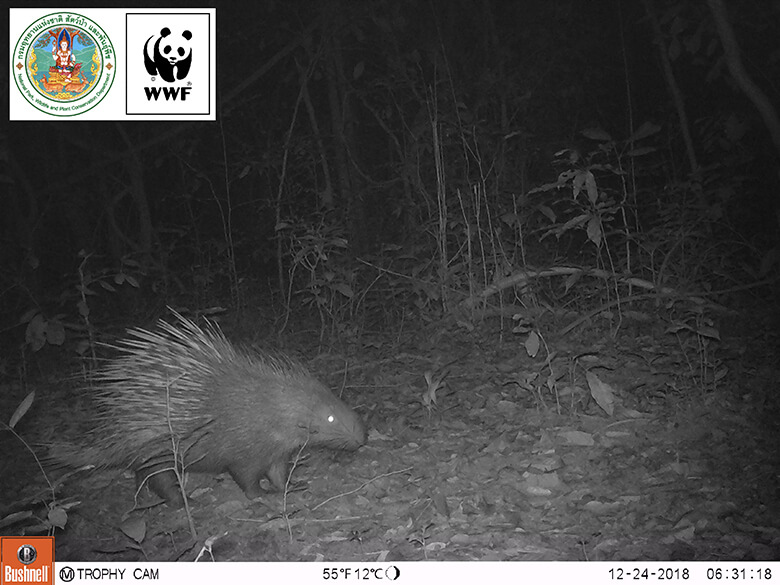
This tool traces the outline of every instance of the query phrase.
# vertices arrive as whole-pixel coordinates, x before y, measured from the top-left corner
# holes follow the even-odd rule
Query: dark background
[[[778,151],[765,120],[729,72],[709,4],[690,1],[375,1],[219,3],[218,7],[218,121],[214,123],[13,123],[8,126],[0,217],[0,321],[16,340],[35,313],[81,327],[85,315],[148,318],[168,304],[184,306],[277,307],[275,316],[309,312],[323,330],[343,332],[345,321],[382,328],[409,313],[437,318],[497,280],[523,268],[562,265],[600,268],[694,291],[726,291],[777,276]],[[725,4],[746,72],[771,105],[778,103],[780,9],[776,2],[729,2]],[[576,296],[586,294],[569,283],[560,292]],[[575,189],[590,176],[595,190]],[[671,67],[664,75],[662,52]]]

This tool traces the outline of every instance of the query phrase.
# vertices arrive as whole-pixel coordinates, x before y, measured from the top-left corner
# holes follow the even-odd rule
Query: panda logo
[[[193,34],[188,30],[184,30],[180,35],[172,35],[170,28],[163,27],[158,35],[151,35],[144,45],[144,61],[147,72],[151,75],[159,74],[162,79],[168,82],[173,82],[177,79],[182,80],[187,76],[192,62],[192,51],[190,43]],[[151,41],[157,36],[156,42]]]

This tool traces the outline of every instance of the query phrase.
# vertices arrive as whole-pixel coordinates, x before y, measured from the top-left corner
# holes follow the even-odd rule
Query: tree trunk
[[[653,32],[666,83],[674,103],[680,123],[680,127],[689,163],[691,174],[695,174],[700,170],[693,142],[684,102],[684,98],[675,77],[660,24],[651,0],[644,0],[644,4]],[[703,203],[703,195],[700,194],[700,203]]]
[[[724,51],[727,66],[732,77],[739,87],[752,102],[761,115],[770,134],[780,162],[780,119],[776,110],[767,96],[752,79],[745,68],[740,55],[739,46],[728,16],[724,0],[706,0],[713,16]],[[780,223],[780,192],[777,191],[776,210]]]

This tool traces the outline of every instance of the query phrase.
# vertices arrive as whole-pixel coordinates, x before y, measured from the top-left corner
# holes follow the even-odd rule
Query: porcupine
[[[154,492],[175,505],[182,505],[181,492],[172,469],[176,452],[187,471],[214,473],[228,472],[250,500],[261,495],[260,480],[266,476],[272,487],[281,490],[287,482],[290,457],[305,445],[354,451],[366,442],[366,430],[359,416],[314,377],[300,362],[284,356],[255,352],[229,342],[218,326],[210,322],[203,328],[172,310],[177,322],[175,326],[161,319],[155,332],[139,328],[129,330],[128,337],[112,347],[120,353],[98,370],[94,379],[96,411],[84,445],[61,449],[53,457],[68,465],[92,464],[105,468],[127,467],[135,471],[139,486],[146,479]]]

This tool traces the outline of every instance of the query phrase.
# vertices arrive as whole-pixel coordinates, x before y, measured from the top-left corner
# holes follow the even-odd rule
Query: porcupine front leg
[[[272,462],[268,468],[265,475],[271,483],[272,487],[279,491],[284,491],[286,486],[289,473],[289,467],[286,461],[286,458]]]
[[[249,465],[245,462],[239,463],[234,463],[228,466],[228,472],[245,494],[247,498],[252,499],[256,498],[264,493],[261,489],[259,482],[260,478],[265,475],[258,465]]]
[[[253,499],[265,493],[260,487],[260,481],[263,477],[267,477],[271,485],[272,491],[283,491],[285,487],[288,475],[288,467],[284,460],[272,462],[269,466],[264,468],[259,465],[248,466],[244,461],[242,464],[232,464],[227,468],[230,474],[249,499]]]

